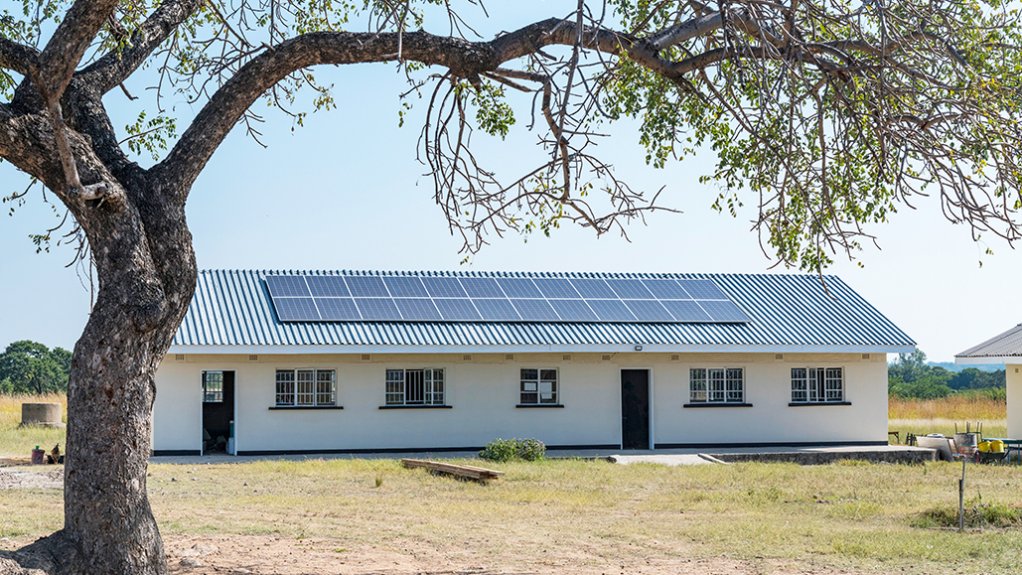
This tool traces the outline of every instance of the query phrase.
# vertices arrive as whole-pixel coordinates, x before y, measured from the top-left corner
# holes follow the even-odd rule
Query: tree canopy
[[[134,154],[151,154],[157,164],[151,171],[188,187],[236,121],[258,139],[261,116],[251,105],[259,100],[303,123],[308,111],[295,101],[310,90],[314,108],[332,108],[331,87],[318,82],[311,66],[394,61],[410,83],[406,105],[419,96],[430,109],[420,137],[420,157],[434,177],[436,199],[469,252],[508,230],[550,230],[569,220],[604,234],[657,209],[670,209],[670,199],[649,190],[634,190],[597,151],[606,125],[628,117],[639,124],[638,142],[653,168],[698,155],[702,179],[721,190],[712,204],[718,210],[751,218],[765,250],[782,263],[820,271],[838,254],[852,257],[896,211],[933,195],[948,220],[1013,242],[1020,237],[1020,45],[1017,6],[998,0],[903,0],[893,3],[794,0],[786,3],[623,0],[579,4],[573,12],[482,40],[472,24],[487,17],[483,3],[424,0],[237,2],[186,0],[88,3],[101,18],[77,20],[76,35],[63,36],[64,1],[29,0],[0,18],[0,96],[12,99],[0,112],[6,126],[36,96],[56,95],[69,85],[103,94],[113,91],[141,67],[151,68],[152,89],[131,97],[148,101],[142,114],[123,130],[81,117],[68,119],[90,142],[112,173],[90,175],[97,182],[39,180],[52,188],[75,187],[116,205],[115,189],[88,188],[122,178]],[[477,157],[471,144],[474,129],[501,138],[523,115],[539,136],[545,153],[526,174],[501,174],[496,159]],[[80,62],[62,64],[58,78],[30,81],[61,61],[59,47],[82,53]],[[172,94],[202,107],[194,118],[164,106]],[[17,165],[12,130],[0,131],[0,149]],[[508,93],[533,95],[533,109],[516,109]],[[57,138],[58,151],[78,144]]]
[[[889,394],[893,397],[923,399],[935,399],[958,393],[980,392],[1003,400],[1005,396],[1006,374],[1004,370],[990,371],[982,371],[976,368],[967,368],[958,372],[953,372],[943,367],[928,365],[925,353],[917,349],[910,354],[899,354],[899,358],[888,366]]]
[[[11,343],[0,356],[0,393],[40,394],[66,391],[70,372],[71,353],[67,350],[58,347],[50,349],[43,344],[26,340]]]

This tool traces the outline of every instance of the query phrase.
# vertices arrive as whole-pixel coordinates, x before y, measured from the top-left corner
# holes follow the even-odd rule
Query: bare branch
[[[77,0],[68,11],[50,39],[40,56],[38,70],[32,81],[48,106],[57,102],[70,82],[75,71],[85,52],[101,28],[118,4],[118,0]]]
[[[179,25],[195,12],[204,0],[169,0],[162,3],[137,30],[133,31],[126,47],[122,49],[116,49],[106,54],[79,73],[86,80],[97,84],[102,94],[119,85],[137,69],[158,47],[172,35]]]
[[[40,53],[34,48],[0,37],[0,69],[9,69],[25,76],[30,76],[38,65]]]

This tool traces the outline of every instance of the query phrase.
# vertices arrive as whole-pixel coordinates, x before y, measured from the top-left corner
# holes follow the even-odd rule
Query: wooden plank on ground
[[[405,458],[401,460],[402,465],[407,468],[423,468],[435,472],[480,481],[488,481],[500,477],[504,473],[499,471],[478,467],[439,462],[426,460],[412,459]]]

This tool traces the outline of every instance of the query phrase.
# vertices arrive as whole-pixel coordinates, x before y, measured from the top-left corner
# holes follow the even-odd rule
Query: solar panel
[[[549,303],[544,300],[534,299],[512,299],[511,302],[523,320],[528,321],[557,321],[559,318]]]
[[[359,312],[351,298],[334,298],[318,298],[315,300],[321,316],[321,319],[325,321],[356,321],[361,319]]]
[[[422,281],[430,296],[435,297],[448,297],[463,298],[467,296],[458,278],[448,277],[422,277]]]
[[[556,278],[535,278],[533,281],[544,297],[551,299],[576,299],[580,297],[578,293],[572,286],[568,280]]]
[[[473,302],[480,313],[483,320],[490,321],[517,321],[521,319],[519,314],[507,299],[472,299]]]
[[[355,298],[355,303],[359,310],[364,320],[377,320],[381,321],[396,320],[401,320],[402,318],[393,300],[389,298]]]
[[[693,299],[701,300],[706,299],[711,299],[728,300],[727,296],[719,289],[713,281],[707,280],[678,280],[678,283],[690,294]]]
[[[611,299],[618,299],[617,295],[604,280],[600,279],[586,278],[571,278],[571,282],[578,293],[584,298]]]
[[[628,321],[635,321],[635,318],[621,300],[589,300],[589,304],[600,320],[609,322]]]
[[[265,280],[270,293],[271,297],[307,297],[311,295],[303,276],[282,276],[267,276]]]
[[[740,308],[710,279],[669,279],[665,277],[630,278],[568,277],[491,277],[417,274],[379,275],[282,274],[264,276],[279,322],[349,321],[469,322],[478,321],[576,322],[739,323],[751,321],[748,315]]]
[[[542,295],[530,278],[499,278],[497,282],[509,298],[542,298]]]
[[[653,296],[640,280],[630,279],[616,279],[612,280],[607,280],[608,284],[621,299],[653,299]]]
[[[704,301],[699,302],[715,322],[747,322],[750,318],[736,305],[730,301]]]
[[[413,321],[434,321],[442,319],[442,318],[432,300],[427,298],[398,298],[393,301],[404,320]]]
[[[598,319],[596,315],[584,301],[579,299],[554,299],[548,301],[562,321],[597,321]]]
[[[274,304],[278,317],[282,322],[295,321],[320,321],[321,317],[312,298],[283,297],[273,299]]]
[[[306,276],[305,280],[308,284],[312,296],[317,297],[349,297],[350,293],[343,279],[338,276]]]
[[[389,276],[382,279],[390,293],[394,297],[428,297],[426,290],[419,278],[412,276],[401,276],[397,277]]]
[[[667,309],[678,322],[708,322],[712,319],[700,306],[697,302],[690,300],[662,300],[660,303]]]
[[[374,276],[343,276],[352,295],[356,297],[389,297],[389,294],[381,278]]]
[[[469,297],[476,298],[504,298],[505,296],[495,280],[491,278],[464,277],[460,280],[462,285]]]
[[[439,298],[433,300],[442,315],[443,319],[450,321],[477,321],[482,318],[470,299],[455,299]]]
[[[643,280],[642,282],[647,289],[658,299],[691,299],[691,297],[678,283],[673,280]]]
[[[624,302],[627,307],[635,316],[639,321],[662,322],[673,322],[674,318],[658,301],[652,300],[629,300]]]

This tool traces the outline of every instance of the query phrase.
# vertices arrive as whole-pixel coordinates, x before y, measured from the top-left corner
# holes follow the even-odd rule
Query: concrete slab
[[[800,463],[826,463],[843,459],[858,459],[877,462],[912,463],[934,460],[935,451],[923,448],[897,445],[879,445],[875,446],[761,447],[704,448],[648,450],[553,450],[546,452],[549,458],[607,459],[614,457],[621,461],[659,463],[667,465],[681,465],[696,464],[695,459],[703,461],[698,454],[707,454],[727,462],[750,461],[790,461]],[[224,464],[271,460],[300,461],[304,460],[363,459],[396,459],[405,458],[430,459],[461,459],[478,457],[476,451],[459,452],[439,452],[352,454],[315,454],[248,456],[233,456],[220,454],[203,456],[160,456],[151,458],[151,463],[172,464]]]

